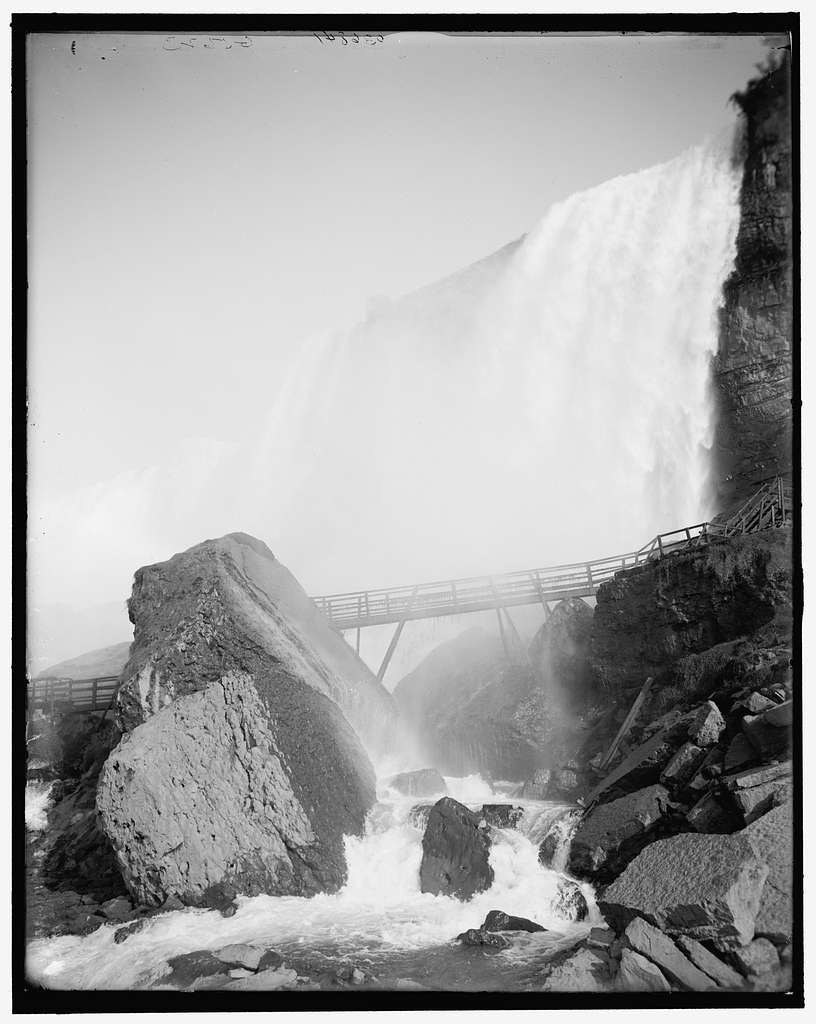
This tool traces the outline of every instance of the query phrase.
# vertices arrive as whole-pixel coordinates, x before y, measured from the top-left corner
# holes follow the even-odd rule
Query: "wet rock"
[[[540,925],[526,918],[513,916],[497,910],[489,911],[481,927],[481,930],[490,932],[513,931],[539,932],[547,930]]]
[[[619,971],[615,978],[615,987],[618,991],[631,992],[646,992],[650,991],[671,992],[671,986],[658,967],[644,956],[629,948],[622,949]]]
[[[226,965],[209,950],[198,950],[169,959],[170,973],[163,977],[163,982],[180,989],[187,989],[193,987],[202,987],[201,982],[208,978],[220,976],[222,984],[226,983]]]
[[[659,967],[662,973],[681,988],[691,991],[707,991],[716,987],[713,981],[689,960],[673,941],[661,931],[641,918],[636,918],[627,926],[624,935],[630,946],[637,952],[645,956]]]
[[[522,798],[536,800],[543,800],[547,799],[551,775],[551,770],[540,768],[535,771],[532,777],[524,783],[521,794]]]
[[[488,889],[493,881],[494,874],[489,862],[490,836],[488,827],[480,828],[481,817],[453,799],[445,796],[435,804],[430,813],[422,842],[423,853],[420,869],[420,890],[438,895],[450,895],[466,901],[476,893]]]
[[[742,721],[743,731],[761,758],[767,760],[787,752],[790,746],[792,723],[793,702],[789,700],[757,716],[746,716]]]
[[[118,897],[104,902],[100,906],[100,910],[104,917],[114,921],[125,921],[133,915],[134,909],[129,899],[122,897]]]
[[[725,722],[719,708],[712,701],[708,701],[701,708],[696,711],[693,719],[689,726],[688,733],[689,740],[699,747],[707,747],[717,742],[721,733],[725,727]]]
[[[734,945],[745,944],[751,940],[768,867],[759,861],[749,839],[739,835],[708,835],[684,834],[655,842],[648,846],[603,893],[598,903],[600,911],[614,927],[622,931],[634,917],[642,917],[670,935],[687,935],[702,941],[716,939]]]
[[[117,929],[114,934],[114,943],[120,944],[128,939],[132,935],[141,931],[148,925],[148,919],[143,918],[132,922]]]
[[[589,910],[586,899],[579,885],[568,879],[561,879],[558,884],[558,893],[553,905],[553,912],[563,919],[570,921],[582,921],[588,916]]]
[[[711,792],[706,792],[691,808],[686,815],[686,820],[689,826],[699,833],[714,834],[729,834],[739,830],[741,822],[734,809]]]
[[[511,944],[509,940],[503,936],[490,931],[479,929],[469,929],[455,937],[455,941],[467,946],[486,946],[500,949],[509,947]]]
[[[227,965],[242,967],[252,971],[257,970],[265,951],[264,948],[242,943],[228,945],[214,952],[215,958]]]
[[[583,947],[569,955],[567,959],[553,967],[543,984],[543,991],[590,992],[602,992],[608,990],[609,976],[607,964],[597,951]]]
[[[652,785],[636,792],[593,808],[581,821],[572,837],[568,859],[569,871],[578,877],[608,879],[618,873],[650,840],[652,832],[672,809],[668,791],[661,785]]]
[[[484,804],[481,812],[482,816],[489,825],[499,828],[516,828],[524,813],[524,808],[507,804]]]
[[[427,825],[428,820],[433,804],[419,804],[412,807],[409,813],[409,820],[418,828],[424,831]]]
[[[66,915],[65,922],[65,929],[69,934],[86,935],[95,931],[101,926],[110,922],[105,917],[93,912],[91,907],[78,907]]]
[[[729,989],[738,989],[743,987],[743,979],[738,973],[707,949],[699,942],[687,936],[676,936],[676,944],[696,966],[715,982],[718,987]]]
[[[662,785],[679,789],[690,780],[706,758],[706,750],[689,742],[682,745],[670,760],[659,777]]]
[[[765,938],[757,938],[747,945],[731,950],[728,955],[732,962],[744,976],[759,976],[777,970],[779,966],[779,958],[774,944]]]
[[[609,951],[615,939],[615,932],[611,929],[600,927],[593,927],[587,939],[587,944],[591,947],[595,947],[605,951]]]
[[[113,844],[127,886],[138,901],[158,906],[173,894],[189,905],[216,905],[205,895],[221,882],[252,896],[262,892],[306,895],[338,889],[345,880],[344,834],[360,834],[375,793],[373,772],[352,729],[328,699],[279,673],[261,678],[230,672],[201,690],[178,698],[128,734],[106,762],[100,778],[97,800],[103,825]],[[297,755],[291,756],[295,722],[300,745]],[[281,742],[287,714],[294,730]]]
[[[757,757],[755,749],[746,736],[740,731],[734,737],[731,742],[725,755],[724,764],[724,771],[731,772],[754,761]]]
[[[176,897],[171,895],[164,902],[161,908],[164,912],[185,910],[185,906],[183,902]]]
[[[405,795],[424,797],[440,794],[447,794],[447,785],[442,775],[435,769],[430,768],[407,772],[404,772],[394,776],[389,780],[388,785]]]
[[[755,924],[755,935],[771,939],[776,943],[790,943],[792,938],[793,907],[792,903],[793,887],[792,845],[793,839],[792,805],[786,802],[758,819],[739,833],[749,839],[759,859],[768,865],[769,873],[764,886]]]
[[[254,990],[269,991],[294,987],[297,983],[298,977],[296,971],[283,967],[278,967],[253,974],[248,977],[232,981],[223,986],[225,990],[236,991],[249,991]]]

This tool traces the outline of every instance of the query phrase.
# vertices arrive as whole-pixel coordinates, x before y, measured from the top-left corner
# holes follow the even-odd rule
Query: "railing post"
[[[661,558],[663,557],[664,553],[663,554],[662,536],[658,535],[656,538]]]
[[[92,683],[91,706],[91,711],[96,710],[97,702],[98,684],[98,680],[99,679],[95,678]]]
[[[590,595],[594,595],[594,586],[591,566],[588,562],[586,565],[586,571],[587,579],[589,587]]]

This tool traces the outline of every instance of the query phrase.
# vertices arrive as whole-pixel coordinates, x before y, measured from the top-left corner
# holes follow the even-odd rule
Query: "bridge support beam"
[[[405,607],[402,619],[398,622],[395,630],[377,674],[377,678],[378,682],[382,683],[386,671],[395,651],[402,631],[407,620],[407,615],[411,608],[419,588],[417,585],[413,591]],[[358,629],[358,645],[359,643],[359,627]]]

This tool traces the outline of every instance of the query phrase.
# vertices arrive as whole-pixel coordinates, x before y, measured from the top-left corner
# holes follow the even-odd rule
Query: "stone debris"
[[[624,933],[624,937],[635,951],[645,956],[659,967],[662,973],[681,988],[691,991],[707,991],[716,987],[714,982],[701,970],[693,964],[673,941],[661,931],[640,918],[636,918],[627,927]]]
[[[651,961],[633,949],[626,948],[622,950],[619,970],[615,978],[615,988],[620,991],[633,992],[644,992],[648,991],[667,992],[671,991],[671,986],[659,968]]]

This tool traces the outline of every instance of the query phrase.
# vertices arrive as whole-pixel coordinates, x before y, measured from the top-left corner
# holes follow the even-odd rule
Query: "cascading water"
[[[348,881],[341,893],[310,898],[261,896],[241,899],[238,913],[226,920],[214,911],[187,910],[161,915],[120,946],[113,942],[116,925],[104,926],[90,935],[35,940],[29,948],[27,967],[31,980],[51,988],[155,987],[169,974],[168,960],[187,952],[244,942],[275,948],[302,977],[350,962],[360,965],[386,987],[405,982],[437,987],[520,988],[540,982],[543,967],[553,954],[573,944],[600,920],[589,885],[582,887],[591,909],[589,920],[573,923],[558,911],[560,873],[539,865],[537,844],[529,830],[544,814],[552,821],[569,809],[515,800],[526,808],[518,829],[494,829],[490,860],[495,876],[491,889],[466,902],[419,892],[423,821],[412,810],[418,802],[381,784],[363,836],[346,838]],[[490,909],[534,919],[548,931],[515,935],[512,947],[486,959],[450,942],[458,933],[480,925]],[[450,795],[476,810],[485,802],[506,801],[507,797],[476,776],[446,780]]]

